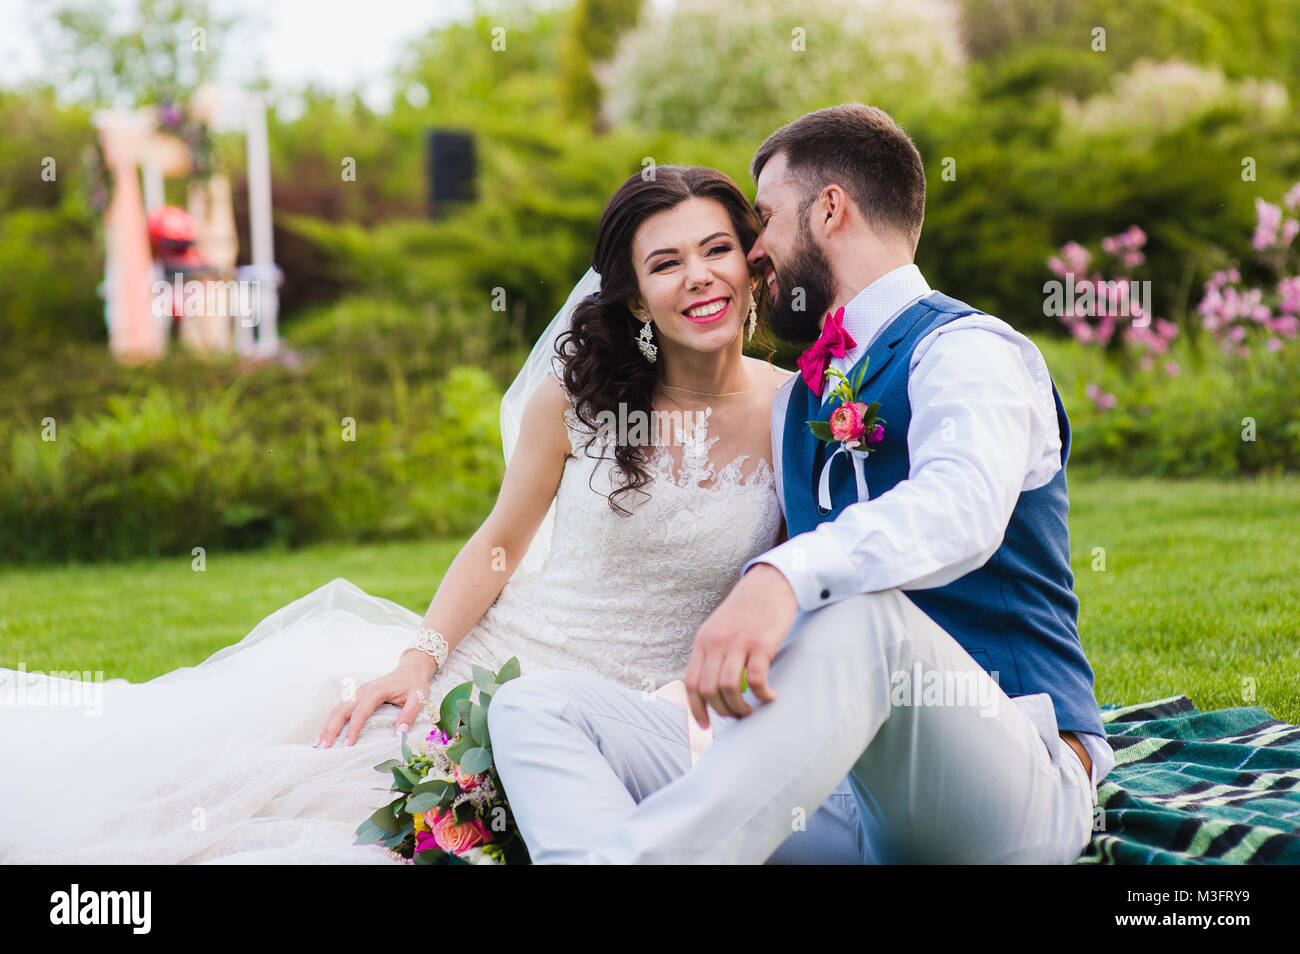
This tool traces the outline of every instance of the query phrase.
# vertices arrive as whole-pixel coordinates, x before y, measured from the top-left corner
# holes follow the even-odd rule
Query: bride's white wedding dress
[[[355,828],[389,797],[389,779],[372,766],[399,753],[395,706],[383,706],[368,720],[355,746],[311,747],[332,708],[351,688],[390,671],[420,624],[421,615],[338,578],[265,617],[245,638],[203,661],[140,684],[108,679],[96,707],[64,679],[0,670],[11,693],[0,690],[0,863],[395,863],[377,846],[353,846]],[[698,626],[730,589],[746,561],[775,544],[780,518],[771,464],[742,457],[714,468],[706,424],[684,444],[679,468],[664,448],[654,449],[649,499],[624,495],[631,517],[618,516],[608,506],[612,461],[592,458],[583,449],[587,437],[569,412],[571,449],[558,490],[552,546],[539,573],[515,577],[449,658],[429,690],[435,703],[478,664],[494,669],[515,655],[524,669],[563,668],[596,673],[630,687],[651,689],[682,677]],[[423,716],[410,731],[419,738],[431,727]]]

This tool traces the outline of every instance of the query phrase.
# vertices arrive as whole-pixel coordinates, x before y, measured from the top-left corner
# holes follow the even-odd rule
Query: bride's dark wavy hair
[[[587,428],[598,429],[597,416],[603,411],[611,411],[617,419],[619,405],[644,412],[649,417],[658,367],[645,360],[635,341],[641,326],[627,305],[641,291],[633,262],[632,247],[636,231],[648,217],[671,208],[692,197],[712,198],[726,209],[744,253],[752,247],[761,229],[759,218],[732,178],[708,166],[655,166],[653,178],[647,181],[640,173],[630,176],[608,201],[600,222],[591,265],[601,277],[600,291],[582,300],[573,311],[570,329],[557,338],[556,349],[562,360],[564,384],[573,400],[577,417]],[[615,468],[621,481],[609,495],[610,508],[624,517],[631,513],[614,499],[630,492],[639,492],[651,479],[647,469],[647,450],[639,445],[614,444]],[[761,317],[766,311],[766,287],[761,282],[754,298]],[[587,440],[587,453],[597,437]]]

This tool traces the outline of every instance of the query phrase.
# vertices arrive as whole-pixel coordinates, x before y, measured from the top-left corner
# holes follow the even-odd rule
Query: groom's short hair
[[[783,152],[792,175],[803,182],[803,213],[819,191],[832,182],[843,186],[873,229],[897,231],[909,240],[914,254],[922,228],[925,202],[925,177],[920,155],[911,140],[886,112],[875,107],[855,103],[835,106],[809,113],[771,133],[754,155],[750,172],[756,182],[768,160]]]

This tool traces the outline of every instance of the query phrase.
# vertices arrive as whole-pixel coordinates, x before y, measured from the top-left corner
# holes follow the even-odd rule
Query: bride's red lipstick
[[[697,324],[706,324],[716,322],[726,315],[730,307],[731,302],[729,298],[719,298],[697,303],[690,307],[695,308],[721,300],[725,300],[726,304],[717,313],[702,317],[694,317],[686,312],[682,313],[685,318],[690,321]]]

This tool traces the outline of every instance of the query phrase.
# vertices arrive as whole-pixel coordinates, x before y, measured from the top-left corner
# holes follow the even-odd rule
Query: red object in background
[[[148,213],[147,226],[154,257],[169,271],[196,270],[202,268],[203,264],[194,245],[197,235],[197,228],[193,219],[185,210],[172,206],[163,206]]]
[[[182,282],[189,278],[202,279],[208,270],[194,244],[197,236],[197,228],[193,219],[185,210],[172,206],[163,206],[149,213],[146,220],[152,253],[157,263],[161,266],[165,279],[170,282],[175,280],[172,310],[171,336],[178,336],[180,323],[185,313]]]
[[[185,210],[172,206],[164,206],[151,211],[146,218],[151,243],[158,245],[165,241],[173,243],[190,244],[196,240],[197,228],[191,216]]]

